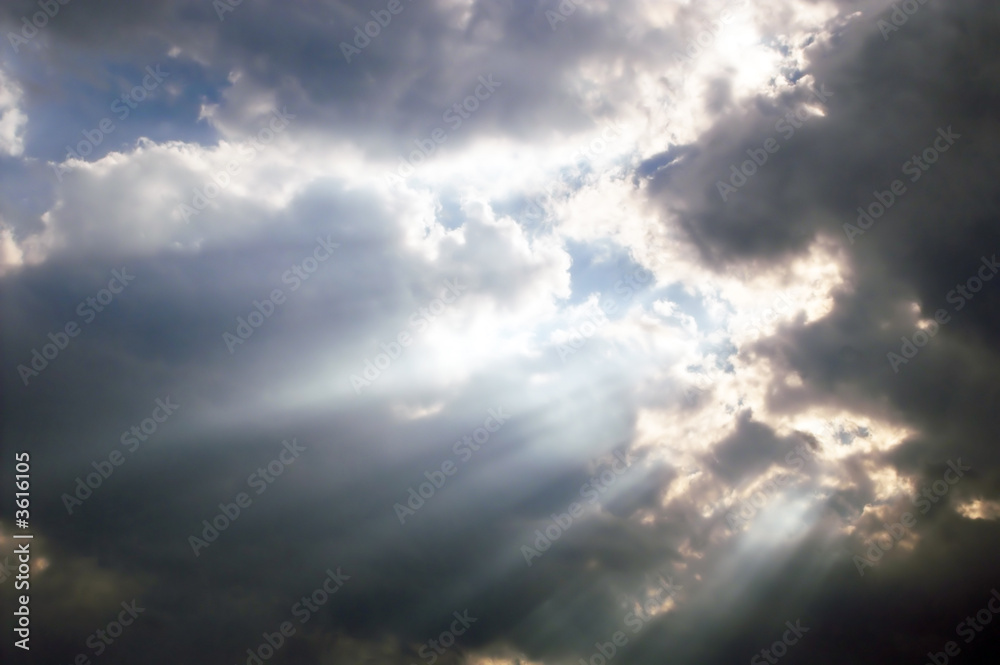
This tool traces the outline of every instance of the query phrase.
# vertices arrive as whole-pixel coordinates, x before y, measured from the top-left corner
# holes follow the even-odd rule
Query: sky
[[[1000,5],[980,0],[349,0],[8,0],[0,8],[0,593],[3,663],[586,665],[994,663],[1000,642],[1000,450],[997,446],[1000,318],[1000,124]]]

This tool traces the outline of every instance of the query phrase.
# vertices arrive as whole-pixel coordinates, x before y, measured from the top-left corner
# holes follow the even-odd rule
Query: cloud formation
[[[827,663],[931,659],[986,663],[998,644],[995,625],[968,625],[997,585],[994,549],[1000,544],[1000,459],[994,445],[1000,327],[996,173],[1000,8],[971,0],[887,3],[883,0],[653,2],[645,0],[394,0],[383,2],[13,2],[0,9],[0,286],[4,416],[1,454],[31,453],[31,656],[41,662],[254,662],[319,662],[527,664],[769,661]],[[13,464],[4,465],[0,560],[14,550]],[[14,607],[16,576],[0,572],[0,595]],[[4,658],[19,662],[8,613]]]

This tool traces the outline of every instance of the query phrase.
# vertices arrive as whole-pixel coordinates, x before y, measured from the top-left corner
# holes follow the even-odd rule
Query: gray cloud
[[[632,662],[726,662],[751,659],[798,619],[811,629],[783,660],[815,663],[925,658],[956,638],[955,624],[982,607],[992,590],[1000,481],[993,445],[998,292],[989,281],[958,309],[950,294],[1000,248],[995,227],[996,8],[973,2],[925,3],[886,41],[876,23],[893,10],[878,2],[788,3],[754,10],[755,36],[735,63],[705,74],[740,32],[715,40],[687,74],[705,93],[687,101],[672,59],[726,6],[583,2],[552,31],[546,15],[558,2],[409,2],[349,64],[339,47],[380,3],[242,3],[219,19],[211,3],[72,1],[16,54],[8,43],[0,69],[23,93],[1,102],[27,115],[24,153],[0,158],[0,296],[4,410],[2,455],[32,451],[33,652],[45,662],[70,662],[132,597],[148,610],[101,657],[110,662],[240,662],[285,620],[297,628],[271,662],[430,662],[421,649],[466,609],[478,619],[437,662],[576,663],[621,629],[628,638],[615,658]],[[552,168],[566,191],[548,201],[542,221],[500,211],[528,193],[514,169],[488,171],[522,151],[524,172],[607,118],[627,125],[625,156]],[[489,73],[502,83],[425,168],[467,161],[470,180],[387,186],[382,175]],[[145,66],[159,61],[173,77],[97,152],[54,179],[51,167]],[[715,330],[710,323],[765,279],[794,288],[803,261],[824,293],[749,340],[728,319]],[[287,108],[296,118],[188,222],[176,213],[262,126],[272,109]],[[862,577],[853,563],[958,457],[971,469]],[[614,298],[620,307],[565,364],[557,350],[590,296]],[[393,507],[450,459],[457,471],[402,525]],[[242,491],[253,501],[196,557],[188,540]],[[951,317],[898,373],[886,357],[943,307]],[[71,515],[62,497],[116,449],[126,458]],[[853,244],[843,228],[900,178],[907,189]],[[223,337],[277,288],[287,298],[231,353]],[[132,453],[121,439],[167,395],[181,407]],[[71,321],[81,330],[26,386],[18,369]],[[292,608],[339,567],[351,578],[302,624]],[[89,322],[76,308],[124,267],[136,278]],[[725,516],[779,471],[789,479],[737,530]],[[350,382],[402,331],[414,338],[359,395]],[[250,480],[294,437],[306,450],[258,495]],[[723,201],[718,185],[771,138],[781,147]],[[913,182],[904,165],[949,127],[961,137]],[[510,419],[467,460],[454,447],[499,407]],[[987,662],[997,636],[988,625],[973,643],[960,642],[963,662]],[[318,239],[340,244],[307,280],[285,276],[313,254]],[[743,82],[758,47],[781,56],[751,93]],[[714,383],[693,403],[682,402],[685,370],[713,371]],[[529,567],[520,548],[555,523],[559,535]],[[624,296],[618,274],[641,264],[656,282]],[[1,11],[6,36],[37,4],[13,1]],[[432,307],[450,279],[468,290],[438,314]],[[631,464],[590,494],[617,450]],[[810,115],[788,136],[777,121],[808,106]],[[679,589],[669,602],[655,590],[668,576]],[[585,512],[564,528],[558,521],[576,502]],[[803,445],[815,453],[799,465],[787,459]],[[0,557],[15,526],[4,518]],[[820,109],[811,90],[832,91]]]

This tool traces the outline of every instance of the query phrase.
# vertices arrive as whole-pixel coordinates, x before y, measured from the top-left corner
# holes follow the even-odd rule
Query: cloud
[[[994,452],[997,292],[977,271],[997,251],[995,173],[996,9],[972,2],[925,3],[886,41],[877,23],[895,10],[884,2],[699,3],[409,0],[348,63],[340,46],[387,4],[242,2],[220,16],[212,4],[179,1],[68,3],[22,49],[5,53],[0,84],[0,284],[5,411],[3,455],[30,449],[37,553],[32,603],[41,659],[68,663],[134,597],[148,610],[104,657],[145,662],[240,662],[286,619],[297,627],[273,662],[377,662],[569,663],[587,657],[620,629],[628,638],[615,657],[630,662],[727,662],[754,657],[798,618],[811,630],[789,655],[818,663],[919,657],[939,651],[991,588],[1000,481]],[[970,468],[862,578],[854,563],[958,457]],[[170,74],[87,155],[67,155],[157,64]],[[252,504],[195,558],[188,539],[242,491]],[[62,498],[116,450],[129,459],[70,515]],[[132,454],[122,439],[167,396],[182,407]],[[291,609],[340,567],[351,580],[301,625]],[[457,471],[402,525],[394,508],[450,461]],[[951,317],[901,369],[888,358],[944,308]],[[576,504],[584,511],[528,567],[521,551]],[[253,486],[291,438],[307,449],[257,494]],[[510,418],[467,459],[460,444],[499,408]],[[456,612],[467,610],[479,621],[438,654]],[[3,8],[4,34],[39,9],[32,1]],[[886,194],[885,211],[855,235],[844,229]],[[962,656],[985,661],[996,640],[986,631]],[[113,269],[136,275],[125,291],[104,297]],[[43,351],[72,322],[80,331],[52,358]],[[677,583],[677,594],[656,602],[661,577]],[[617,452],[629,469],[604,482]],[[42,363],[46,366],[26,383],[18,367]],[[484,100],[481,77],[501,83]],[[403,159],[414,171],[394,178]]]

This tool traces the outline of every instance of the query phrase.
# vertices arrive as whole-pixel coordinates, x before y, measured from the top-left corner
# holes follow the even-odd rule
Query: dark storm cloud
[[[750,110],[750,120],[724,117],[698,143],[682,167],[654,178],[651,192],[677,215],[703,254],[719,262],[720,270],[763,259],[779,263],[801,253],[817,237],[830,237],[849,270],[848,281],[836,294],[832,312],[808,325],[787,327],[743,353],[777,361],[780,374],[795,372],[805,380],[804,387],[777,386],[769,406],[788,413],[819,405],[896,419],[920,432],[886,455],[857,454],[857,460],[891,467],[923,486],[939,479],[946,460],[960,457],[975,469],[911,534],[912,555],[893,552],[884,568],[863,578],[839,564],[794,592],[795,571],[831,552],[795,550],[779,578],[757,590],[760,603],[774,607],[777,598],[807,601],[795,611],[817,628],[786,658],[835,663],[842,652],[872,663],[904,651],[916,659],[954,639],[954,625],[996,584],[995,569],[982,555],[997,539],[996,522],[967,521],[953,513],[956,503],[977,496],[997,498],[995,385],[998,293],[988,284],[958,312],[946,295],[970,279],[996,250],[995,117],[988,109],[995,103],[997,9],[963,1],[946,5],[927,3],[886,41],[869,15],[853,23],[836,42],[813,46],[806,73],[833,92],[823,117],[811,117],[725,202],[716,181],[729,182],[731,165],[739,165],[773,133],[775,120],[809,96],[796,89],[778,106],[763,102]],[[930,344],[895,374],[886,357],[918,329],[909,303],[916,302],[925,320],[942,307],[952,316]],[[907,190],[868,230],[849,241],[842,225],[856,223],[858,206],[868,207],[897,178]],[[745,658],[766,644],[767,621],[755,621],[738,650],[726,645],[686,655],[704,658]],[[842,512],[845,500],[854,521],[873,496],[861,468],[856,467],[857,490],[831,495],[829,511]],[[914,181],[902,168],[950,130],[961,137]],[[744,458],[731,468],[750,474],[757,458],[766,466],[768,437],[751,446],[720,444],[721,449]],[[884,531],[881,520],[870,516],[846,547],[852,555],[867,550],[864,538]],[[963,658],[984,658],[995,638],[987,636]],[[906,501],[887,512],[894,519],[913,505]],[[733,627],[716,625],[713,630],[729,636]],[[838,644],[838,639],[850,635],[853,645]]]
[[[167,249],[143,257],[120,238],[78,245],[52,267],[27,268],[4,284],[5,307],[21,315],[4,328],[5,367],[31,362],[30,350],[48,343],[47,334],[75,320],[83,331],[25,387],[16,371],[6,376],[5,395],[18,420],[9,422],[5,439],[15,446],[31,444],[49,476],[37,486],[58,537],[47,553],[58,560],[87,552],[111,569],[144,573],[139,594],[157,620],[137,625],[129,638],[141,644],[145,630],[187,635],[198,648],[180,653],[210,659],[231,658],[297,600],[298,589],[312,589],[315,575],[336,562],[356,580],[309,630],[320,630],[334,622],[361,639],[377,642],[388,633],[407,644],[423,642],[436,628],[437,619],[478,601],[466,589],[425,607],[426,622],[412,623],[413,608],[427,603],[426,586],[480,585],[496,573],[491,561],[505,543],[516,560],[517,515],[537,517],[562,507],[587,476],[581,468],[561,492],[549,490],[558,459],[520,495],[504,500],[508,511],[491,513],[492,498],[479,494],[488,483],[471,483],[478,474],[500,467],[516,478],[528,463],[528,450],[507,451],[494,462],[489,451],[455,483],[453,493],[422,511],[411,530],[419,533],[419,519],[430,525],[429,537],[415,545],[398,523],[392,505],[406,497],[406,488],[424,481],[412,469],[440,466],[442,454],[489,409],[506,406],[518,415],[501,436],[517,443],[519,430],[531,431],[535,447],[570,433],[579,425],[567,424],[529,404],[518,408],[517,388],[487,378],[423,434],[386,408],[384,387],[375,404],[351,394],[347,379],[377,347],[371,342],[406,326],[406,314],[438,295],[443,280],[457,277],[469,286],[468,299],[491,297],[500,305],[515,306],[540,268],[502,245],[511,239],[484,223],[466,219],[467,243],[443,245],[446,254],[433,265],[409,255],[402,244],[399,224],[372,199],[339,191],[335,183],[323,182],[306,191],[277,219],[247,209],[242,238],[214,237],[196,255]],[[195,557],[187,540],[243,489],[252,471],[278,454],[281,440],[294,436],[309,449],[298,466],[250,507],[221,542]],[[76,495],[76,477],[85,477],[122,447],[121,434],[150,414],[157,397],[170,397],[181,408],[88,498],[69,515],[63,494]],[[260,399],[318,380],[317,358],[335,373],[331,398],[348,393],[350,399],[331,414],[327,404],[290,412]],[[287,302],[231,354],[220,337],[276,287],[287,290]],[[77,313],[77,304],[102,289],[111,266],[129,270],[135,281],[88,324]],[[316,237],[331,237],[342,246],[296,293],[283,278],[285,270],[311,253]],[[599,439],[601,429],[612,428],[591,397],[591,417],[577,442],[598,451],[627,436],[627,430]],[[186,607],[195,591],[170,581],[178,569],[195,570],[196,585],[213,587],[203,615]],[[254,585],[261,601],[249,601],[229,581],[250,585],[262,567],[293,571]],[[298,561],[297,547],[275,549],[273,537],[292,543],[304,537],[317,543]],[[435,513],[464,504],[460,524],[435,522]],[[446,395],[397,395],[430,403]],[[389,466],[384,462],[399,450],[412,451]],[[431,565],[424,559],[439,558],[442,547],[453,556]],[[483,629],[477,644],[498,633]],[[405,373],[410,357],[391,369]],[[208,229],[219,216],[206,211]],[[121,535],[93,540],[110,529]],[[467,275],[470,260],[481,273]],[[384,566],[399,571],[387,579]]]
[[[710,458],[705,459],[706,466],[720,479],[728,484],[738,484],[744,476],[755,478],[772,466],[785,464],[786,456],[794,453],[797,447],[808,445],[807,439],[798,433],[789,437],[779,437],[767,426],[753,421],[753,417],[751,411],[744,411],[737,416],[737,426],[733,433],[714,447]]]
[[[480,76],[493,75],[503,88],[468,121],[469,128],[451,139],[461,143],[476,135],[503,134],[525,137],[583,129],[592,123],[580,110],[572,72],[578,66],[601,57],[594,52],[624,48],[627,30],[616,20],[635,11],[626,5],[602,16],[580,10],[570,17],[571,25],[553,33],[544,14],[558,5],[494,0],[471,3],[467,16],[463,3],[403,1],[401,10],[349,63],[340,44],[352,45],[357,38],[354,28],[373,20],[370,11],[384,11],[384,4],[331,2],[278,4],[246,1],[218,18],[210,2],[165,2],[139,6],[129,2],[69,3],[30,44],[6,55],[15,71],[32,72],[43,63],[60,67],[68,85],[80,80],[104,88],[110,87],[104,61],[161,62],[172,45],[182,49],[175,66],[189,95],[200,93],[214,103],[217,92],[226,93],[226,77],[234,70],[246,77],[219,111],[229,125],[247,126],[247,106],[273,94],[279,106],[295,107],[313,131],[363,139],[367,149],[392,157],[413,140],[448,122],[443,115],[474,92]],[[6,22],[13,27],[34,8],[33,2],[5,6]],[[174,104],[173,115],[196,120],[189,103]],[[170,138],[190,138],[193,127],[179,126]],[[55,90],[31,90],[28,98],[60,96]],[[190,58],[206,65],[199,71],[189,66]],[[73,119],[86,125],[87,116]]]

